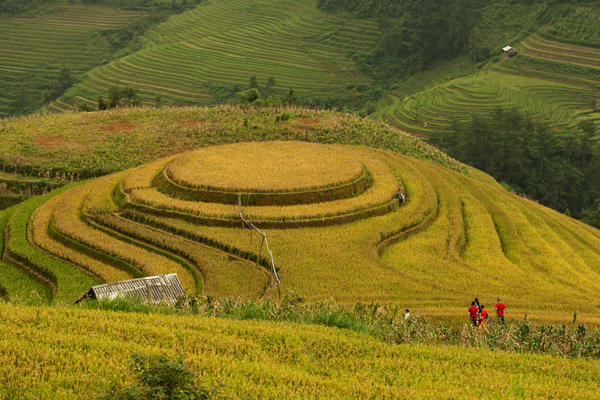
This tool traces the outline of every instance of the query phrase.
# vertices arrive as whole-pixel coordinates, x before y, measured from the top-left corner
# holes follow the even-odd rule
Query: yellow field
[[[175,182],[183,186],[204,189],[254,193],[259,192],[283,192],[298,191],[335,186],[355,180],[363,174],[363,165],[353,152],[341,146],[330,146],[312,143],[285,141],[274,141],[267,144],[263,142],[238,143],[197,150],[175,158],[167,167],[167,174]]]
[[[291,220],[319,218],[338,215],[376,207],[390,202],[398,186],[398,181],[385,164],[369,155],[369,149],[349,151],[348,153],[353,154],[365,164],[369,170],[374,184],[363,193],[353,198],[313,204],[286,206],[281,207],[275,206],[251,206],[243,208],[244,216],[264,220]],[[223,218],[236,218],[238,214],[238,206],[232,205],[187,201],[172,198],[153,188],[141,189],[131,189],[132,201],[163,209],[171,209],[205,216]]]
[[[399,345],[386,344],[365,335],[323,326],[161,315],[148,315],[52,308],[38,308],[0,304],[0,338],[0,397],[26,399],[91,398],[108,389],[112,381],[128,383],[129,358],[135,352],[158,355],[164,353],[170,356],[181,353],[206,387],[220,380],[227,396],[244,395],[260,399],[352,398],[387,399],[449,399],[504,399],[508,398],[597,399],[600,382],[600,363],[596,360],[572,359],[445,346]]]
[[[48,230],[51,224],[52,216],[58,204],[64,200],[65,193],[53,198],[38,208],[32,218],[33,234],[33,239],[36,244],[48,252],[56,256],[69,261],[86,269],[94,273],[106,282],[112,282],[131,279],[134,277],[124,271],[120,270],[70,248],[51,238],[48,234]],[[71,195],[68,191],[66,194]]]
[[[463,315],[471,300],[477,297],[491,310],[499,295],[509,306],[506,316],[522,318],[526,313],[534,319],[565,322],[571,321],[574,312],[578,312],[578,320],[600,323],[599,305],[600,283],[600,232],[539,205],[509,193],[488,179],[473,179],[429,163],[378,150],[364,150],[371,157],[377,159],[400,179],[408,195],[408,204],[389,214],[337,226],[280,230],[272,229],[268,233],[284,287],[293,287],[312,298],[332,298],[343,303],[379,301],[397,303],[415,310],[422,315]],[[151,217],[161,229],[177,230],[184,234],[201,236],[257,254],[260,243],[246,230],[221,227],[200,226],[172,219]],[[182,203],[164,196],[162,207],[180,208]],[[288,213],[287,218],[298,215],[295,207],[278,207]],[[261,214],[254,214],[253,207],[246,207],[243,212],[259,220]],[[230,207],[226,215],[233,216],[237,209]],[[327,203],[314,206],[326,208]]]
[[[486,175],[474,170],[468,176],[430,162],[367,147],[318,145],[357,160],[369,170],[373,185],[350,198],[303,205],[277,206],[242,206],[244,216],[254,222],[274,222],[265,229],[284,290],[292,287],[311,300],[330,299],[346,304],[376,302],[397,304],[410,309],[417,315],[464,320],[468,305],[477,296],[491,313],[498,296],[507,304],[507,319],[527,316],[535,320],[565,323],[572,321],[576,312],[578,321],[600,325],[600,231],[520,197],[510,194]],[[44,225],[52,225],[63,235],[134,266],[147,275],[177,272],[186,289],[220,297],[259,296],[269,284],[265,272],[272,262],[257,233],[242,227],[236,205],[178,200],[153,188],[154,179],[173,158],[163,158],[153,163],[77,186],[38,210],[32,222],[37,244],[49,253],[71,261],[106,281],[113,280],[117,272],[73,253],[44,237]],[[386,204],[394,204],[385,214],[361,214],[362,219],[327,219],[337,215],[346,215]],[[400,183],[407,196],[407,204],[399,207],[391,198]],[[301,227],[281,222],[313,218],[321,227]],[[228,218],[229,224],[211,225],[211,218]],[[210,218],[188,218],[185,212]],[[129,206],[128,201],[145,207]],[[53,209],[53,220],[47,218]]]
[[[111,181],[119,180],[119,174],[95,180],[91,182],[72,189],[56,209],[54,213],[54,221],[57,231],[73,239],[136,265],[149,276],[172,273],[177,273],[182,284],[188,293],[192,294],[196,293],[197,283],[189,272],[177,263],[167,258],[140,248],[134,245],[121,241],[114,237],[91,227],[81,220],[80,216],[86,199],[93,190],[103,187]]]

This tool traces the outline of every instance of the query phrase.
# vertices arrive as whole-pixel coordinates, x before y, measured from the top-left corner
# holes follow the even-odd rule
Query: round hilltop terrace
[[[510,306],[510,317],[569,322],[575,309],[579,320],[598,324],[600,284],[600,231],[507,191],[480,171],[466,169],[412,137],[371,122],[323,112],[298,111],[293,122],[310,117],[321,121],[307,128],[292,122],[270,128],[273,114],[256,115],[248,130],[240,110],[185,108],[153,111],[119,110],[98,114],[113,123],[138,123],[126,136],[147,143],[150,137],[161,145],[160,159],[143,158],[143,152],[126,153],[126,145],[111,154],[137,154],[142,165],[121,164],[121,171],[88,181],[71,183],[0,212],[0,290],[10,296],[28,297],[32,290],[51,301],[72,303],[92,286],[140,277],[176,273],[187,294],[225,297],[257,298],[280,278],[282,292],[291,287],[311,300],[331,299],[344,304],[393,303],[439,317],[462,315],[466,299],[477,297],[487,306],[499,296]],[[82,116],[48,116],[43,120],[74,128],[67,141],[77,141]],[[242,216],[267,235],[276,270],[261,235],[241,220],[237,200],[241,200]],[[402,187],[408,202],[400,207],[392,198],[398,186]],[[207,121],[191,129],[175,123],[188,120]],[[80,148],[74,145],[59,154],[65,159]],[[11,124],[15,137],[26,137]],[[275,301],[276,290],[266,295]],[[174,155],[164,149],[177,149]]]
[[[393,209],[392,196],[398,185],[398,180],[385,164],[357,147],[286,141],[240,143],[206,148],[163,159],[134,170],[124,179],[122,190],[127,199],[125,206],[128,211],[178,218],[200,224],[223,226],[239,226],[239,204],[243,206],[244,214],[264,227],[283,228],[295,226],[320,226],[341,223],[388,212]]]

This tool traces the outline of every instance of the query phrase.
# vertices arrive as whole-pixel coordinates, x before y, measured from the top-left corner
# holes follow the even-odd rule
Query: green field
[[[44,102],[42,98],[45,85],[58,80],[60,68],[69,68],[74,79],[79,75],[97,66],[114,51],[108,43],[103,41],[97,31],[103,29],[110,29],[125,25],[142,15],[140,12],[124,11],[109,6],[88,4],[63,4],[50,7],[54,13],[40,17],[12,17],[0,20],[0,46],[2,53],[0,60],[0,118],[15,112],[16,105],[12,102],[17,101],[21,88],[25,88],[25,103],[33,102],[41,106]]]
[[[368,50],[377,36],[377,25],[372,22],[352,22],[317,11],[313,0],[277,2],[270,0],[255,2],[243,0],[234,2],[217,1],[200,5],[195,9],[172,17],[144,35],[144,48],[134,54],[88,72],[86,78],[63,98],[50,106],[51,111],[65,110],[65,103],[86,102],[92,107],[100,95],[106,96],[107,85],[114,84],[139,87],[144,102],[153,103],[155,93],[160,92],[165,102],[202,104],[215,103],[209,85],[248,85],[251,76],[257,76],[260,87],[265,87],[269,77],[274,76],[276,83],[274,89],[286,91],[291,87],[299,93],[319,95],[338,93],[348,84],[368,83],[369,79],[356,70],[353,62],[343,56],[346,49]]]
[[[469,121],[475,113],[486,117],[496,107],[517,108],[520,112],[527,113],[534,121],[547,122],[555,132],[568,132],[576,128],[579,122],[586,119],[600,119],[600,115],[594,111],[596,95],[594,90],[522,75],[518,71],[513,74],[500,73],[509,69],[501,64],[488,70],[479,71],[472,75],[455,79],[425,91],[403,98],[391,97],[396,102],[386,108],[385,114],[380,114],[386,121],[409,132],[426,137],[436,130],[449,130],[452,116],[462,121]]]

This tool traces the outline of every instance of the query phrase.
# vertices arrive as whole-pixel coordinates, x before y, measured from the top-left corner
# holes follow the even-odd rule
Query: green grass
[[[4,141],[0,156],[4,155],[2,168],[14,173],[15,166],[13,160],[18,159],[22,162],[17,166],[17,174],[22,180],[43,175],[63,183],[99,176],[137,166],[170,155],[214,144],[222,144],[250,140],[301,140],[323,143],[352,143],[390,149],[399,153],[420,157],[460,170],[465,167],[440,152],[435,151],[414,138],[402,134],[387,125],[345,114],[323,111],[301,109],[277,110],[272,108],[247,111],[237,107],[221,107],[213,108],[185,107],[173,108],[120,109],[102,112],[19,117],[18,119],[0,120],[0,132]],[[287,122],[276,123],[276,116],[287,112],[290,118]],[[53,137],[54,145],[44,145],[38,140]],[[302,124],[304,119],[317,119],[319,123],[308,125]],[[194,126],[185,125],[189,121],[202,121]],[[249,127],[244,127],[244,118],[248,118]]]
[[[42,301],[51,301],[52,297],[51,291],[45,286],[33,279],[22,270],[9,262],[3,261],[4,257],[4,246],[8,238],[5,235],[7,225],[15,209],[14,207],[0,212],[0,291],[3,297],[22,300],[26,300],[31,298],[42,299]]]

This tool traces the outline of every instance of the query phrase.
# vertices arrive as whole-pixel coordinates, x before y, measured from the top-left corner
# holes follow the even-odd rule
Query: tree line
[[[527,115],[513,108],[509,109],[496,108],[487,115],[473,114],[468,122],[462,122],[455,118],[452,119],[451,129],[444,131],[437,131],[430,137],[430,142],[458,160],[485,172],[492,176],[510,190],[535,200],[544,205],[582,220],[600,228],[600,142],[596,138],[596,128],[592,120],[583,120],[573,132],[562,134],[551,132],[547,124],[534,121]]]

